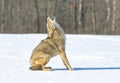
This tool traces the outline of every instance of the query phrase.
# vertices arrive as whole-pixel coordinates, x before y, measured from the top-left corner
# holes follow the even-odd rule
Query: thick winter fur
[[[64,63],[64,65],[68,68],[66,69],[73,70],[69,63],[69,62],[66,56],[65,49],[65,41],[66,39],[65,34],[63,30],[60,26],[55,20],[56,19],[52,20],[49,16],[47,19],[47,23],[48,37],[46,39],[42,40],[40,44],[34,49],[30,60],[31,65],[30,69],[33,70],[51,70],[51,67],[45,67],[45,66],[50,60],[53,56],[60,55],[62,60]]]

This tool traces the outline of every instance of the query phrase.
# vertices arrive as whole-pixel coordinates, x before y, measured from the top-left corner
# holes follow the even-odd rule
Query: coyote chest
[[[33,50],[33,54],[32,54],[35,59],[34,55],[35,56],[37,55],[34,53],[38,53],[37,57],[41,57],[45,54],[48,54],[50,58],[51,57],[56,56],[58,53],[58,49],[57,51],[55,44],[51,41],[53,40],[47,39],[43,39],[45,40],[42,40],[40,44]]]

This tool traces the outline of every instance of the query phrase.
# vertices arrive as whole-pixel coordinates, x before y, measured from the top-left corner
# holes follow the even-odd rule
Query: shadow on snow
[[[120,67],[83,67],[85,68],[80,67],[82,68],[74,68],[73,67],[74,71],[85,70],[120,70]],[[53,71],[64,70],[68,70],[65,68],[54,68]]]

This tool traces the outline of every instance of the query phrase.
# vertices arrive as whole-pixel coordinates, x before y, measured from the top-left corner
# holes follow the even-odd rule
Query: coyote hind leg
[[[42,70],[42,66],[38,64],[39,65],[34,65],[29,68],[31,70]]]
[[[51,70],[51,67],[45,67],[45,65],[49,62],[50,58],[46,57],[41,57],[39,58],[34,59],[34,62],[32,59],[31,62],[32,67],[31,65],[30,70],[40,70],[47,71]]]
[[[50,67],[43,67],[39,65],[33,65],[35,66],[31,66],[30,69],[31,70],[38,70],[47,71],[51,71],[53,69]]]

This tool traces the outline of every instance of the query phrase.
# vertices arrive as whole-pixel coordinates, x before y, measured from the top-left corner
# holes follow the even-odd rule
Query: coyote
[[[45,65],[49,62],[51,58],[57,55],[60,55],[62,60],[64,64],[67,68],[67,69],[72,70],[73,70],[69,63],[69,62],[66,56],[65,49],[65,42],[66,38],[63,30],[60,26],[56,21],[54,17],[53,21],[49,16],[47,19],[47,26],[48,36],[47,38],[42,40],[38,46],[34,49],[32,55],[30,59],[30,64],[33,65],[29,68],[32,70],[43,70],[48,71],[53,69],[50,67],[45,67]]]

